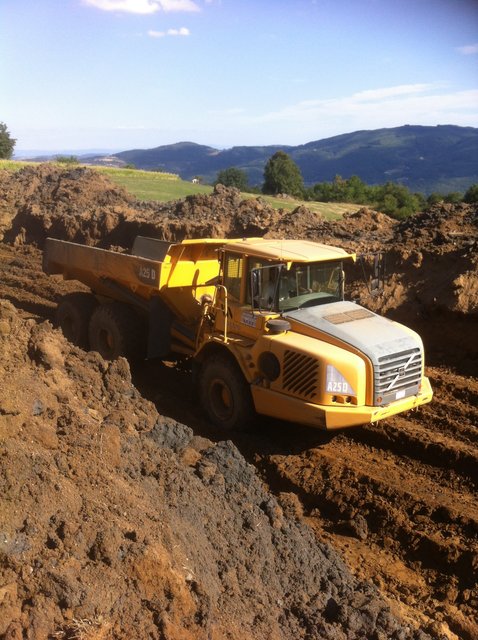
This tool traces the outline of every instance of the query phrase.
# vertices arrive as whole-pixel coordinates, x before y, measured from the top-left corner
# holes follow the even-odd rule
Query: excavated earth
[[[292,212],[274,211],[261,198],[243,201],[238,191],[218,187],[212,196],[194,196],[164,205],[139,202],[96,172],[86,169],[64,170],[44,165],[14,173],[0,171],[0,636],[2,640],[212,639],[290,640],[301,639],[474,639],[478,637],[478,264],[478,211],[467,205],[438,205],[401,223],[366,208],[331,223],[303,207]],[[364,254],[379,250],[385,252],[388,272],[382,295],[371,296],[360,275],[370,273],[369,259],[348,271],[350,297],[421,332],[435,399],[421,409],[372,425],[330,434],[265,418],[229,441],[200,414],[186,363],[149,362],[132,367],[123,359],[109,363],[68,343],[54,325],[55,304],[64,293],[83,289],[79,283],[46,276],[41,269],[42,246],[48,236],[124,251],[137,233],[175,241],[188,237],[229,237],[258,236],[311,238]]]

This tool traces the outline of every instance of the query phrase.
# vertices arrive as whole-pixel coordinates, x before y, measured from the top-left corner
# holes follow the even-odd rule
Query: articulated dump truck
[[[67,338],[83,347],[98,351],[106,360],[118,357],[175,359],[189,357],[196,373],[199,396],[209,418],[224,429],[235,429],[247,425],[256,413],[325,429],[332,429],[367,424],[419,406],[432,400],[432,392],[428,378],[424,376],[424,353],[421,338],[411,330],[344,299],[344,263],[357,257],[339,248],[308,241],[253,238],[233,240],[215,239],[188,240],[175,244],[137,236],[130,255],[48,238],[44,253],[43,271],[87,284],[92,293],[69,294],[58,304],[57,321]]]

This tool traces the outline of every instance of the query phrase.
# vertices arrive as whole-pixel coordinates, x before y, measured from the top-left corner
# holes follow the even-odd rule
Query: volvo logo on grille
[[[399,377],[403,377],[405,374],[405,367],[400,367],[398,370],[398,375]]]

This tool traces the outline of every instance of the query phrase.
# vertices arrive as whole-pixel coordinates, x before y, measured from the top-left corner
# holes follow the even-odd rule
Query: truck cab
[[[344,299],[344,261],[355,261],[355,255],[338,248],[313,242],[289,240],[246,239],[226,242],[220,251],[220,279],[209,310],[209,329],[201,333],[196,358],[201,361],[212,345],[222,342],[246,380],[255,410],[263,414],[327,429],[353,426],[376,421],[430,401],[432,394],[428,379],[424,375],[423,342],[415,332]],[[222,389],[222,397],[217,389],[216,407],[224,422],[227,411],[226,401],[221,408],[221,398],[232,404],[229,391]],[[205,399],[206,407],[212,419],[220,422],[213,409]],[[205,396],[211,393],[203,386]]]

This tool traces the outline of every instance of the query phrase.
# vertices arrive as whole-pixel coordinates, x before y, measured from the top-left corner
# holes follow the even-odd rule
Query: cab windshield
[[[255,301],[254,306],[262,309],[281,312],[335,302],[343,299],[343,277],[342,262],[321,262],[305,264],[293,262],[289,270],[285,264],[275,265],[262,265],[253,271],[260,272],[260,299]]]

